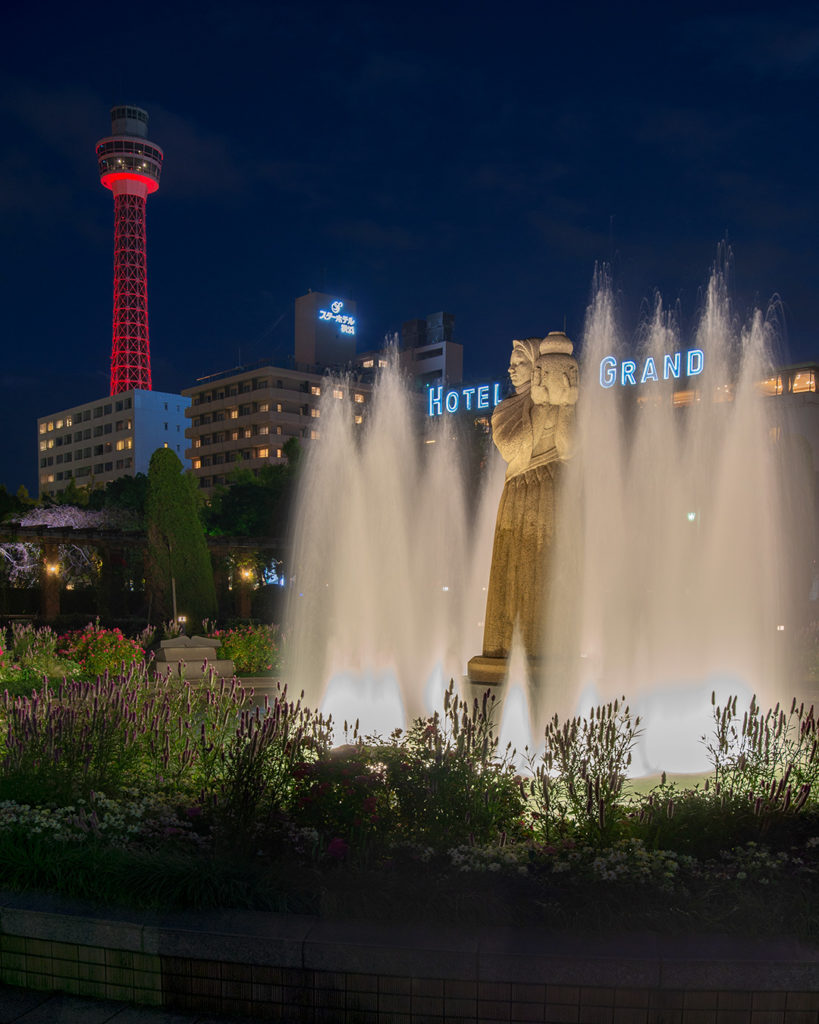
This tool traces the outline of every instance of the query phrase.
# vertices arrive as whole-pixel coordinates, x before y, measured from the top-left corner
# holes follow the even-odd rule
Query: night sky
[[[785,357],[793,361],[819,357],[817,80],[819,76],[819,15],[815,4],[658,4],[647,12],[612,4],[340,3],[122,4],[31,4],[13,0],[4,9],[1,84],[0,210],[3,358],[0,376],[1,483],[36,490],[36,417],[108,394],[111,335],[113,200],[99,184],[94,145],[110,131],[109,108],[116,103],[140,104],[150,114],[149,137],[166,152],[160,191],[148,200],[148,267],[153,384],[157,390],[177,391],[208,373],[292,352],[292,300],[309,289],[339,292],[358,301],[359,348],[374,347],[404,320],[443,309],[453,313],[469,379],[502,375],[512,339],[562,328],[579,338],[596,262],[610,262],[626,329],[636,329],[642,301],[659,288],[668,304],[678,303],[684,329],[695,323],[703,287],[722,240],[733,250],[732,292],[739,314],[778,295],[783,307]]]

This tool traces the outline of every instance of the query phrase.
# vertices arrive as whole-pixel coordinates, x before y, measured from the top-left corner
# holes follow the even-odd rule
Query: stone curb
[[[675,936],[648,933],[587,937],[529,927],[483,927],[476,929],[325,920],[310,916],[243,911],[162,914],[111,910],[40,894],[0,893],[0,931],[2,935],[169,957],[248,965],[421,978],[443,978],[467,982],[538,983],[642,988],[658,990],[709,989],[765,992],[819,992],[819,949],[787,937],[757,939],[726,935]]]

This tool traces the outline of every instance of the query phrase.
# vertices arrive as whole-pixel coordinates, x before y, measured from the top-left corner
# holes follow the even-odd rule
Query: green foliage
[[[287,462],[262,466],[257,475],[245,469],[238,468],[231,475],[228,486],[216,488],[209,507],[204,512],[206,530],[210,536],[284,537],[297,479],[301,450],[297,438],[291,438],[284,444],[283,453]]]
[[[110,630],[101,628],[98,619],[95,625],[90,623],[84,630],[67,633],[59,639],[59,654],[78,665],[81,675],[86,678],[102,674],[106,672],[113,673],[144,659],[145,653],[136,641],[124,636],[118,628]]]
[[[155,451],[150,461],[146,507],[146,521],[148,538],[147,561],[147,584],[152,603],[152,619],[158,621],[173,617],[173,589],[175,584],[177,613],[185,616],[193,629],[195,624],[216,614],[216,596],[209,553],[198,511],[198,499],[193,478],[184,474],[181,462],[170,449],[162,448]]]
[[[208,635],[221,640],[217,653],[218,659],[229,659],[233,661],[236,674],[247,675],[278,672],[280,661],[280,633],[278,627],[271,625],[247,625],[224,630],[212,630]]]
[[[718,706],[713,693],[714,738],[705,745],[713,768],[715,791],[748,798],[753,803],[756,814],[786,812],[793,805],[799,810],[819,781],[819,727],[812,707],[797,706],[795,698],[788,713],[779,705],[763,713],[754,696],[740,723],[737,712],[737,697],[730,699],[723,708]]]
[[[324,851],[335,838],[354,850],[357,860],[374,844],[385,844],[399,827],[396,797],[390,785],[387,766],[382,757],[382,747],[356,743],[329,750],[323,757],[297,765],[294,773],[296,782],[293,811],[300,827],[314,829],[320,838],[320,848]]]
[[[536,806],[534,814],[535,833],[547,840],[577,830],[586,840],[598,846],[609,843],[618,835],[624,812],[620,799],[632,758],[632,751],[639,734],[640,717],[632,719],[628,705],[617,701],[591,709],[589,718],[576,717],[562,724],[557,715],[546,725],[544,753],[534,765],[530,791]]]
[[[513,752],[508,748],[499,754],[493,721],[495,697],[485,693],[481,702],[476,698],[471,706],[453,693],[455,684],[451,683],[445,695],[443,720],[438,712],[426,720],[418,719],[405,735],[395,732],[390,741],[378,748],[377,759],[386,766],[386,782],[395,796],[399,833],[407,840],[427,844],[495,841],[505,831],[516,828],[523,814],[524,805],[513,763]]]
[[[77,677],[80,673],[80,668],[75,662],[58,653],[59,637],[50,627],[33,628],[30,624],[14,623],[7,638],[6,631],[0,631],[0,683],[11,695],[26,694],[42,684],[44,678]]]
[[[126,476],[120,477],[108,483],[106,487],[93,490],[86,500],[90,509],[117,509],[126,511],[132,514],[137,522],[144,522],[148,492],[148,477],[143,473],[138,473],[132,476]]]
[[[254,845],[259,835],[264,835],[289,802],[295,783],[294,767],[327,753],[330,747],[331,725],[319,713],[303,707],[300,701],[287,701],[287,689],[279,684],[273,704],[265,697],[264,710],[243,707],[233,733],[216,752],[206,729],[202,735],[202,756],[210,756],[214,771],[213,811],[221,833],[232,847]]]
[[[261,705],[233,679],[190,683],[176,676],[152,677],[142,662],[117,676],[39,688],[30,696],[2,700],[4,746],[0,763],[0,885],[43,887],[120,902],[123,891],[143,906],[270,906],[326,913],[391,915],[399,919],[536,922],[572,927],[692,927],[816,934],[819,869],[819,806],[814,795],[815,721],[803,708],[762,713],[754,701],[741,724],[734,703],[715,711],[714,776],[703,788],[681,789],[664,779],[646,795],[625,794],[625,775],[640,724],[619,701],[563,724],[554,718],[546,731],[546,746],[529,786],[515,775],[512,752],[498,750],[491,697],[467,705],[449,686],[442,714],[419,720],[408,730],[331,749],[330,723],[279,689]],[[55,655],[57,639],[51,631],[17,627],[8,646],[22,657]]]
[[[0,484],[0,522],[4,521],[10,516],[19,513],[28,507],[28,503],[19,496],[11,495],[7,490],[5,485]]]

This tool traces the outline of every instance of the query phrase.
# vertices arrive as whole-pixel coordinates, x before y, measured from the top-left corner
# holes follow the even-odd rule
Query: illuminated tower
[[[111,362],[110,393],[114,394],[135,389],[152,390],[151,378],[147,294],[145,214],[146,196],[158,190],[163,154],[160,148],[147,140],[148,115],[144,110],[131,106],[116,106],[111,109],[111,135],[100,140],[96,146],[101,183],[113,192],[115,225],[114,260],[113,332]]]

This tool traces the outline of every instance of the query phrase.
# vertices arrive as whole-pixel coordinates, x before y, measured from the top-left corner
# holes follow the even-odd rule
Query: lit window
[[[49,421],[47,425],[47,431],[53,431],[54,427],[54,425],[53,421]]]
[[[265,458],[265,459],[269,457],[269,449],[265,447],[258,449],[258,457],[261,458]]]
[[[311,408],[311,416],[314,418],[319,418],[320,416],[320,410],[321,409],[313,407],[315,408]]]
[[[311,431],[310,435],[311,439],[315,440],[319,439],[320,435],[320,434],[318,430],[311,430]]]
[[[321,387],[318,385],[311,385],[311,394],[315,396],[320,396],[321,392]]]
[[[283,407],[281,403],[277,403],[276,409],[277,413],[282,413],[283,409]]]
[[[238,409],[236,408],[232,408],[234,409],[229,410],[229,418],[234,419],[238,418]]]
[[[39,445],[40,451],[42,451],[46,450],[47,446],[47,444],[45,440],[41,440]]]
[[[354,398],[355,403],[360,404],[364,403],[364,395],[360,393],[355,393]]]
[[[337,388],[333,390],[333,394],[334,398],[339,399],[343,399],[343,390]]]
[[[269,412],[269,402],[260,402],[259,405],[259,412]]]
[[[362,364],[364,368],[373,368],[374,366],[374,359],[371,358],[366,360]]]
[[[46,428],[47,430],[46,423],[44,422],[39,424],[39,433],[43,434],[46,433]]]
[[[56,421],[56,429],[59,429],[58,430],[63,428],[64,422],[61,418]]]
[[[282,458],[282,449],[277,447],[276,452],[276,457],[278,458]]]
[[[356,415],[355,418],[355,424],[360,425],[362,424],[363,420],[363,416],[361,415]]]
[[[695,390],[691,389],[689,390],[683,390],[675,392],[672,397],[672,404],[676,407],[689,405],[695,402],[699,401],[699,392]]]
[[[193,448],[197,448],[201,447],[201,440],[200,438],[196,438],[193,442]]]
[[[763,395],[781,395],[783,391],[783,383],[781,375],[777,375],[760,382],[758,388]]]
[[[201,460],[197,458],[195,458],[192,462],[193,468],[197,470],[201,468]]]
[[[235,430],[231,432],[231,440],[238,440],[240,435],[238,430]]]
[[[793,393],[807,393],[816,391],[815,376],[813,369],[797,372],[793,377],[791,389]]]
[[[71,427],[73,424],[73,417],[70,415],[68,415],[65,420],[65,423],[66,427]]]
[[[53,439],[48,439],[47,444],[47,448],[50,449],[54,448],[54,439],[52,438]]]
[[[379,359],[379,363],[378,361],[379,368],[383,368],[387,367],[387,360],[383,359]]]
[[[269,425],[264,424],[259,427],[259,434],[264,435],[269,435]]]

